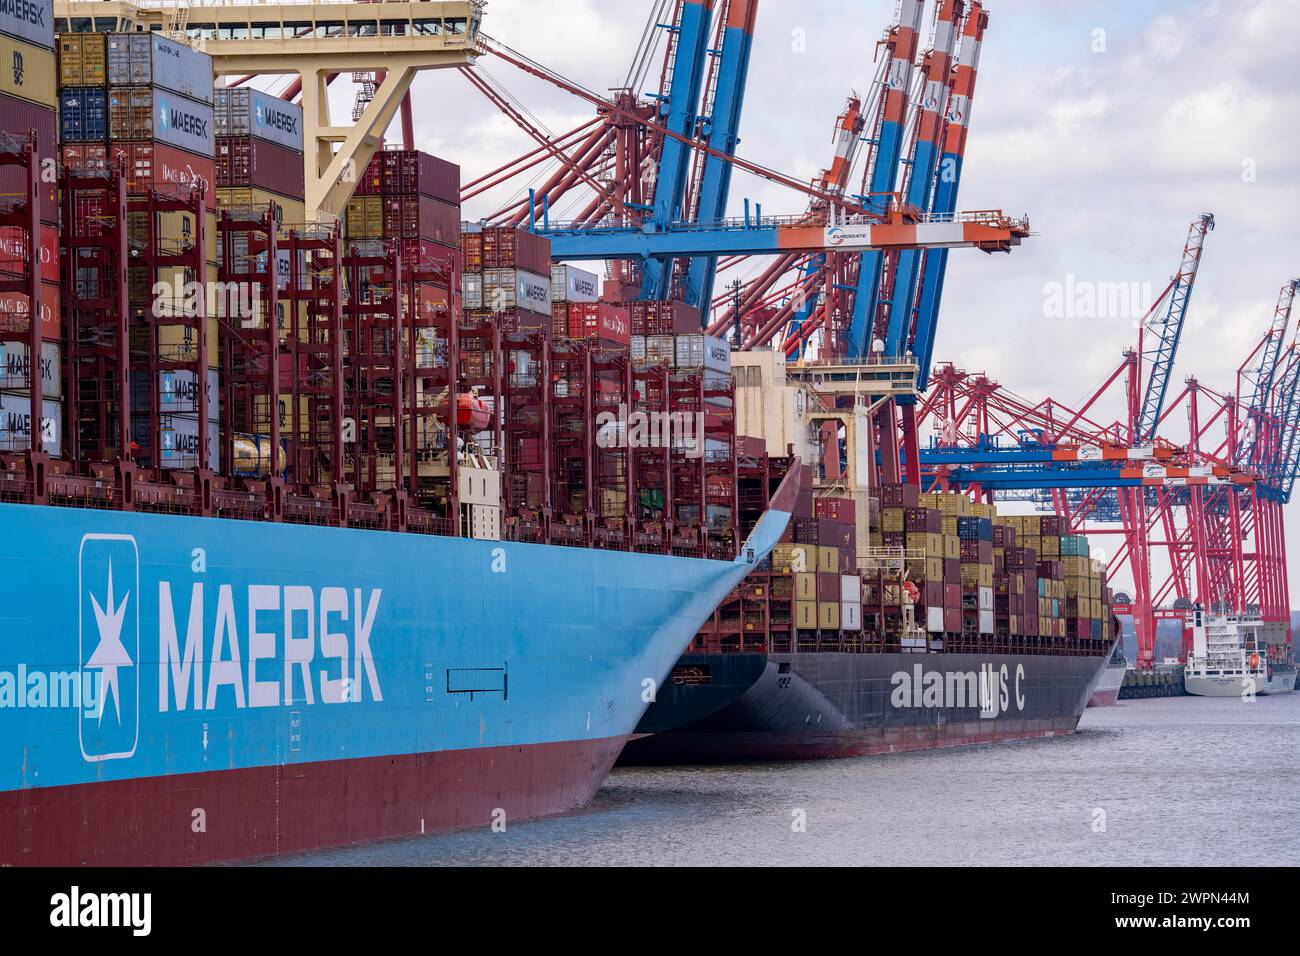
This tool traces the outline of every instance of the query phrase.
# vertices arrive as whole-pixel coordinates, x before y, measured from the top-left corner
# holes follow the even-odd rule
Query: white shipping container
[[[990,635],[994,634],[994,615],[992,611],[979,611],[979,630],[981,635]]]
[[[565,264],[554,264],[552,268],[551,295],[553,302],[588,303],[599,301],[600,278],[595,274]]]
[[[647,358],[647,348],[646,337],[642,335],[632,335],[630,342],[631,355],[634,360],[642,361]]]
[[[856,575],[841,575],[841,602],[849,604],[860,604],[862,599],[861,578]]]
[[[675,352],[676,367],[683,369],[704,369],[714,372],[730,374],[731,368],[731,360],[730,345],[725,340],[700,334],[676,335]]]
[[[645,356],[648,361],[664,364],[674,368],[676,360],[676,344],[674,335],[653,335],[645,337],[646,347],[646,352]]]
[[[13,391],[28,389],[28,362],[29,348],[25,342],[0,343],[0,390]],[[40,370],[42,394],[45,398],[61,399],[63,395],[63,377],[61,373],[61,346],[56,342],[42,341]]]
[[[994,608],[994,593],[992,588],[984,587],[979,587],[979,609],[983,611],[992,611]]]
[[[927,630],[932,633],[944,633],[944,609],[941,607],[929,607],[927,610]]]
[[[164,468],[181,469],[198,467],[199,432],[197,415],[164,415],[161,422],[160,437],[161,451],[159,465]],[[207,432],[207,467],[214,469],[218,468],[220,443],[219,428],[209,421]]]
[[[507,312],[517,309],[529,311],[549,318],[552,312],[550,280],[545,277],[519,269],[489,269],[484,272],[483,294],[484,308],[497,312]]]
[[[198,397],[194,382],[194,373],[188,370],[172,370],[159,372],[159,408],[162,413],[191,413],[197,415],[198,405]],[[207,369],[207,389],[208,419],[212,422],[218,421],[220,416],[220,396],[219,373],[216,369]],[[144,411],[142,407],[134,411]]]
[[[860,603],[842,603],[840,619],[841,630],[848,631],[860,631],[862,627],[862,612]]]
[[[482,274],[476,273],[465,273],[462,277],[462,304],[464,309],[483,309],[483,298],[484,278]]]
[[[30,448],[31,433],[30,402],[27,394],[7,392],[0,394],[0,450],[20,451]],[[62,403],[45,399],[43,403],[41,430],[44,451],[55,456],[62,455]]]

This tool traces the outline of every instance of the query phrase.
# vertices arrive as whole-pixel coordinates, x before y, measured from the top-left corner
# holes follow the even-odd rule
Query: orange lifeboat
[[[477,395],[462,393],[457,396],[457,427],[475,430],[481,430],[486,428],[490,425],[492,418],[491,408]]]

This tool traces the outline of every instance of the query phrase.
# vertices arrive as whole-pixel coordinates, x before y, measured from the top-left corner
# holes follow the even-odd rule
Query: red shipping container
[[[468,273],[477,273],[483,271],[483,232],[463,232],[460,243],[464,264],[464,270]]]
[[[460,166],[418,150],[386,150],[378,154],[381,167],[382,191],[385,196],[427,196],[448,204],[460,206]]]
[[[37,157],[41,164],[37,171],[38,182],[42,183],[40,217],[43,222],[57,223],[59,219],[57,176],[53,175],[58,154],[58,132],[56,110],[0,93],[0,115],[5,130],[12,136],[25,139],[29,130],[34,130],[37,137]],[[0,196],[25,196],[26,184],[26,171],[10,165],[0,166]],[[48,176],[41,176],[41,168],[50,171]]]
[[[305,194],[305,168],[302,154],[283,146],[252,136],[246,137],[219,137],[216,142],[216,182],[219,187],[246,188],[250,187],[265,190],[286,197],[301,200]]]
[[[459,208],[428,197],[414,197],[384,197],[383,202],[383,226],[385,236],[389,238],[425,239],[451,246],[459,246],[460,218]]]
[[[85,170],[95,172],[106,172],[108,167],[108,153],[107,144],[101,143],[70,143],[62,146],[60,151],[63,168],[69,170]]]
[[[962,629],[961,625],[962,621],[962,611],[959,609],[945,608],[944,613],[944,629],[946,633],[959,633]]]
[[[414,306],[408,301],[404,301],[404,307],[407,315],[411,317],[418,323],[427,323],[446,316],[450,310],[450,301],[447,289],[429,282],[416,282],[415,287],[415,299]],[[404,300],[408,297],[404,293]]]
[[[22,273],[26,271],[28,250],[24,236],[26,231],[17,226],[0,226],[0,267],[5,271]],[[58,231],[53,225],[42,224],[40,230],[40,276],[42,281],[58,283],[60,277],[58,249]]]
[[[506,227],[498,227],[482,230],[482,263],[484,268],[517,268],[549,277],[551,273],[550,244],[549,239],[521,229]]]
[[[354,195],[380,195],[382,191],[382,152],[375,152],[367,164],[360,177]]]
[[[746,436],[737,436],[737,453],[739,457],[752,458],[761,458],[766,452],[766,443],[765,439]]]
[[[152,188],[171,186],[189,187],[202,184],[205,194],[205,204],[210,211],[216,208],[216,177],[214,160],[183,151],[165,144],[154,142],[113,142],[108,149],[111,163],[125,162],[128,194],[138,195]]]
[[[61,341],[61,298],[59,284],[50,282],[41,282],[39,309],[42,339],[57,341]],[[29,311],[28,297],[20,293],[0,293],[0,323],[6,328],[23,332],[27,326]]]
[[[838,522],[852,524],[855,520],[855,507],[852,499],[829,497],[816,499],[817,516]]]
[[[609,303],[599,302],[595,303],[571,303],[569,307],[569,334],[571,338],[592,339],[625,346],[630,346],[631,328],[630,317],[627,311]]]

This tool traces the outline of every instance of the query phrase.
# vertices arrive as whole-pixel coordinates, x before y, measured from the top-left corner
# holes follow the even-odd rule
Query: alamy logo
[[[81,750],[85,760],[93,762],[127,758],[134,754],[138,740],[139,714],[139,590],[138,551],[133,536],[91,534],[82,539],[79,560],[79,597],[80,671],[82,681],[93,680],[99,688],[96,708],[79,713]]]
[[[911,672],[903,671],[894,673],[891,678],[892,687],[891,704],[898,709],[920,708],[953,710],[978,708],[982,719],[993,719],[1010,710],[1013,702],[1017,711],[1023,711],[1025,704],[1022,687],[1025,676],[1023,665],[1016,665],[1013,683],[1009,683],[1012,677],[1007,665],[996,666],[991,663],[984,664],[979,671],[959,672],[926,671],[918,662]]]

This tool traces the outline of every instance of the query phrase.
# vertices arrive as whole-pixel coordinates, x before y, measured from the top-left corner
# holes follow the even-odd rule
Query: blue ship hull
[[[715,606],[777,542],[789,518],[788,509],[767,512],[736,562],[295,525],[0,504],[0,530],[6,543],[0,566],[0,865],[195,862],[278,853],[462,826],[485,826],[569,809],[593,795],[672,666]]]

